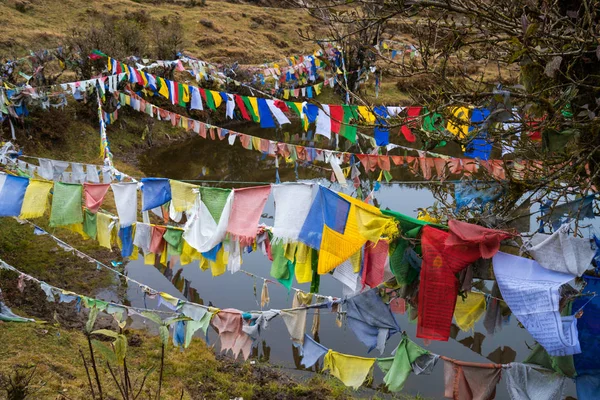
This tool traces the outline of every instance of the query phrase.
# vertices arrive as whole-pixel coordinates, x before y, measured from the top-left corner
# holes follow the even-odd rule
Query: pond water
[[[272,160],[262,160],[259,152],[243,150],[239,144],[230,147],[225,141],[210,141],[198,137],[160,149],[154,149],[140,159],[141,167],[148,176],[161,176],[179,179],[231,180],[249,182],[275,182],[275,175]],[[130,262],[127,267],[129,276],[159,290],[185,300],[183,293],[194,293],[194,301],[221,308],[235,308],[246,311],[259,309],[260,293],[263,282],[241,272],[233,275],[228,273],[212,278],[210,271],[201,271],[196,263],[183,267],[178,264],[164,273],[138,260]],[[519,327],[514,316],[495,336],[488,336],[481,320],[476,324],[473,332],[460,332],[447,342],[433,342],[427,346],[415,336],[416,324],[409,322],[407,315],[396,314],[399,325],[413,341],[434,353],[466,361],[504,363],[525,360],[534,341],[525,329]],[[298,354],[292,345],[284,322],[277,317],[262,335],[252,355],[286,369],[300,371]],[[382,186],[377,195],[378,204],[414,217],[417,213],[417,208],[431,206],[435,201],[428,185],[391,184]],[[345,325],[340,328],[335,324],[336,315],[323,309],[318,338],[323,345],[336,351],[361,356],[378,357],[375,351],[369,354],[366,348]],[[439,362],[430,376],[410,376],[402,393],[442,399],[444,393],[443,362]],[[269,277],[270,261],[259,252],[244,255],[242,268],[262,277]],[[291,308],[292,297],[282,285],[270,284],[269,289],[271,300],[267,308]],[[322,276],[319,294],[341,297],[342,284],[330,276]],[[145,300],[137,287],[131,286],[128,290],[128,299],[133,306],[156,308],[156,300]],[[302,167],[297,170],[299,179],[329,177],[327,173]],[[262,223],[273,225],[274,205],[271,197],[265,209]],[[281,181],[295,180],[296,174],[293,167],[285,167],[280,170]],[[401,339],[398,333],[388,341],[383,357],[388,357]],[[508,399],[504,378],[498,385],[497,399]],[[209,343],[218,350],[220,346],[214,331],[209,329]],[[376,388],[382,384],[382,373],[375,367],[375,380],[370,387]],[[356,395],[369,398],[374,392],[362,388]],[[309,291],[309,284],[299,285],[294,281],[294,287]],[[307,333],[312,326],[312,311],[307,318]],[[574,396],[574,385],[570,384],[568,394]],[[222,182],[221,187],[240,187]],[[326,179],[321,179],[322,184],[332,184]]]

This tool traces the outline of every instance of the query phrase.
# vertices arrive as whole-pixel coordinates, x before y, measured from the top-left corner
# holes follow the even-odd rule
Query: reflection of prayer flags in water
[[[472,111],[471,122],[475,124],[469,125],[468,131],[471,132],[476,130],[479,131],[476,136],[466,145],[464,155],[473,158],[478,158],[482,160],[488,160],[490,156],[492,148],[492,142],[488,139],[488,135],[487,131],[481,131],[484,121],[488,118],[490,111],[486,109],[475,109]]]

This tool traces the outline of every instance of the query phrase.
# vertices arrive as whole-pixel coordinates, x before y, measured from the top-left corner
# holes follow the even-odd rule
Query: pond
[[[140,166],[148,176],[160,176],[178,179],[256,182],[275,182],[275,172],[272,160],[262,160],[258,152],[245,150],[238,144],[230,147],[226,141],[210,141],[198,137],[160,149],[154,149],[140,158]],[[196,263],[183,267],[178,264],[163,273],[156,268],[144,264],[142,259],[129,262],[127,269],[129,276],[153,288],[183,299],[185,292],[191,300],[221,308],[235,308],[247,311],[260,309],[260,295],[263,282],[240,272],[232,275],[227,272],[223,276],[212,277],[210,271],[202,271]],[[516,318],[511,317],[501,331],[492,336],[487,335],[481,318],[471,333],[452,329],[456,334],[447,342],[433,342],[426,346],[422,340],[416,338],[416,323],[408,321],[408,315],[396,314],[399,325],[413,341],[434,353],[466,361],[486,363],[506,363],[526,360],[534,341],[526,330],[518,326]],[[262,334],[252,356],[290,371],[300,371],[298,353],[293,347],[283,320],[277,317]],[[428,184],[383,184],[376,195],[379,205],[415,217],[418,208],[432,205],[435,201]],[[318,337],[321,344],[336,351],[359,356],[378,357],[377,350],[367,354],[367,349],[345,324],[340,328],[336,323],[336,314],[323,309]],[[402,393],[442,399],[444,393],[443,362],[439,362],[430,376],[410,376]],[[265,278],[269,278],[270,262],[259,251],[244,255],[242,269]],[[270,302],[266,308],[282,309],[292,307],[292,297],[282,285],[269,284]],[[343,285],[329,275],[321,277],[320,294],[341,297]],[[318,180],[325,185],[333,185],[326,179],[331,175],[320,170],[298,167],[297,178]],[[131,286],[128,290],[128,300],[135,306],[157,307],[156,300],[145,300],[137,287]],[[274,205],[271,197],[265,209],[261,223],[273,225]],[[294,167],[281,167],[280,176],[282,181],[292,181],[296,179]],[[389,357],[401,338],[397,333],[388,342],[383,357]],[[508,399],[504,378],[498,385],[497,399]],[[375,367],[375,379],[370,387],[376,388],[382,384],[382,373]],[[219,349],[217,334],[210,328],[209,343]],[[307,334],[312,327],[313,311],[309,311],[307,319]],[[372,391],[361,389],[356,396],[369,397],[373,395]],[[299,285],[294,280],[294,287],[309,291],[310,284]],[[574,385],[570,383],[567,394],[575,396]],[[240,187],[222,182],[219,186]],[[340,190],[336,183],[332,188]],[[491,289],[491,280],[487,286]]]

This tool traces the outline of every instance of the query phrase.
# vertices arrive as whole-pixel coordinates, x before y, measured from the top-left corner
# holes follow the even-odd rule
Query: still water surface
[[[239,145],[231,146],[224,142],[195,138],[146,154],[140,160],[141,166],[147,176],[162,176],[177,179],[209,179],[263,182],[274,182],[275,174],[272,162],[262,159],[259,153],[242,149]],[[189,284],[197,293],[196,301],[222,308],[235,308],[246,311],[259,309],[260,293],[263,282],[240,272],[234,275],[227,273],[214,279],[209,271],[201,271],[196,263],[183,267],[178,264],[165,274],[151,266],[144,265],[142,260],[129,262],[127,269],[130,276],[156,289],[185,300],[181,290]],[[473,332],[460,332],[447,342],[433,342],[427,346],[415,336],[416,325],[408,320],[407,315],[396,314],[399,325],[413,341],[434,353],[466,361],[504,363],[525,360],[534,342],[526,330],[519,327],[514,316],[495,336],[488,336],[481,320],[476,324]],[[262,334],[253,356],[289,370],[301,370],[297,353],[292,345],[285,325],[281,318],[276,318]],[[416,216],[417,208],[431,206],[435,201],[428,185],[391,184],[382,186],[377,195],[380,207],[396,210],[410,216]],[[376,351],[369,354],[366,348],[344,324],[341,329],[335,324],[336,315],[322,309],[319,335],[320,343],[336,351],[360,356],[377,357]],[[432,375],[426,376],[411,375],[406,384],[403,393],[433,398],[444,398],[443,362],[439,361]],[[261,253],[244,254],[242,268],[262,277],[269,277],[270,263]],[[292,307],[292,297],[283,286],[272,283],[269,287],[271,301],[266,308],[282,309]],[[329,276],[322,276],[319,294],[341,297],[342,284]],[[156,300],[144,300],[138,288],[132,285],[128,290],[129,301],[135,306],[157,307]],[[272,196],[266,206],[261,223],[273,225],[274,206]],[[300,179],[328,176],[321,171],[298,168],[297,173]],[[388,341],[383,357],[388,357],[401,339],[398,333]],[[293,166],[280,171],[282,181],[294,180],[296,176]],[[503,378],[498,386],[497,399],[508,399]],[[217,334],[210,328],[208,341],[219,349]],[[375,367],[375,379],[371,387],[378,387],[382,382],[382,373]],[[312,310],[307,317],[307,333],[312,326]],[[363,389],[357,394],[369,398],[373,393]],[[294,282],[295,287],[309,291],[309,284],[301,285]],[[574,396],[574,385],[570,385],[568,394]],[[321,179],[322,184],[331,185],[329,181]],[[227,187],[240,187],[224,184],[220,185]]]

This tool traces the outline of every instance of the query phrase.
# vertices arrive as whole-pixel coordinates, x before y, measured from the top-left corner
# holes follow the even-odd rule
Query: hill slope
[[[72,29],[97,22],[104,17],[111,17],[159,20],[164,17],[179,18],[185,30],[185,42],[183,47],[195,56],[213,61],[237,61],[245,63],[263,63],[277,60],[287,55],[310,53],[314,50],[314,44],[301,41],[295,30],[299,28],[317,29],[315,20],[302,10],[286,9],[208,0],[205,6],[189,7],[188,1],[153,4],[140,1],[130,1],[96,0],[92,2],[80,0],[35,0],[5,0],[0,3],[0,58],[22,56],[30,50],[36,50],[60,45]]]

